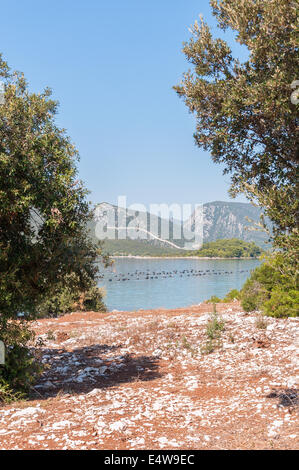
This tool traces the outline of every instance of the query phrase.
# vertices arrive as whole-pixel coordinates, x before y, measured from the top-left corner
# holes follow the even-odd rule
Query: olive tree
[[[210,4],[219,28],[225,32],[230,29],[235,35],[235,40],[246,48],[248,58],[242,61],[234,57],[230,45],[221,37],[214,37],[209,27],[202,18],[192,27],[192,37],[184,46],[183,51],[192,68],[184,76],[181,84],[174,88],[196,118],[196,130],[194,136],[197,145],[209,151],[214,162],[225,164],[225,173],[231,174],[232,181],[231,194],[235,195],[240,191],[264,207],[266,212],[274,223],[274,243],[280,248],[298,252],[298,156],[298,103],[296,85],[299,89],[298,62],[298,3],[290,0],[211,0]]]
[[[98,268],[97,261],[101,253],[100,247],[88,237],[87,224],[91,217],[91,210],[86,199],[87,191],[77,175],[78,152],[63,129],[58,128],[55,122],[58,103],[51,99],[51,91],[48,89],[38,94],[30,92],[23,74],[10,71],[6,63],[0,55],[0,79],[4,84],[5,93],[0,105],[0,338],[6,345],[11,358],[14,352],[16,356],[14,373],[8,357],[6,366],[0,370],[0,380],[12,378],[13,386],[18,382],[22,368],[20,358],[21,352],[27,357],[23,363],[23,372],[28,359],[26,350],[26,343],[31,336],[23,326],[27,320],[35,317],[39,305],[68,283],[68,288],[75,292],[82,293],[95,287]],[[20,311],[23,315],[23,321],[17,320]],[[22,383],[28,382],[26,377]]]

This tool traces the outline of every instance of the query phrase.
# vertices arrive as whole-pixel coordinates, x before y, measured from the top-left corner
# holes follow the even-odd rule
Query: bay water
[[[122,310],[126,311],[143,309],[168,308],[175,308],[196,305],[209,298],[213,295],[222,298],[232,289],[240,289],[254,268],[260,264],[260,260],[252,259],[220,259],[158,258],[116,258],[112,267],[102,270],[102,277],[99,281],[99,286],[105,288],[106,292],[105,302],[109,311],[116,310]]]

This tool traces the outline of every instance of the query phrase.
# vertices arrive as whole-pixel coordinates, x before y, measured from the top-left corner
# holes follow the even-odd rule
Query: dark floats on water
[[[131,310],[163,308],[176,308],[198,304],[214,295],[223,298],[230,289],[240,289],[254,268],[260,264],[259,260],[254,259],[250,260],[222,259],[159,259],[149,258],[145,259],[127,258],[116,258],[113,267],[104,270],[98,286],[105,287],[106,291],[105,302],[109,311],[118,310],[131,311]]]

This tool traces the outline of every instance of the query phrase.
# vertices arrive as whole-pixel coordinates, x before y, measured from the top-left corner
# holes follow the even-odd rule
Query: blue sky
[[[1,4],[0,50],[11,67],[24,72],[32,90],[40,91],[47,86],[51,87],[60,104],[58,124],[65,128],[80,152],[79,174],[91,192],[89,199],[94,202],[106,201],[116,204],[118,195],[126,195],[129,203],[198,203],[216,200],[228,200],[229,176],[222,176],[222,167],[213,163],[208,154],[195,146],[193,138],[195,119],[187,110],[172,88],[189,67],[181,51],[183,42],[191,36],[188,30],[201,13],[217,34],[223,34],[217,29],[208,1],[178,0],[111,0],[107,1],[95,0],[38,0],[11,0]],[[232,49],[240,57],[245,53],[236,43]],[[233,37],[230,33],[227,40],[233,45]],[[236,201],[246,201],[242,196]]]

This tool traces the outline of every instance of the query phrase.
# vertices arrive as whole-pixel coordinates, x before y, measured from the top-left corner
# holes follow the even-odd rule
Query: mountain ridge
[[[133,210],[129,208],[124,208],[105,202],[97,204],[95,210],[93,220],[89,228],[93,237],[105,241],[105,245],[112,254],[121,252],[123,246],[130,250],[130,255],[139,254],[145,243],[149,249],[155,248],[171,254],[175,251],[198,249],[199,241],[204,243],[224,239],[239,239],[248,242],[253,242],[263,249],[269,248],[267,241],[269,237],[267,233],[256,230],[263,210],[249,203],[237,202],[215,201],[203,204],[202,209],[198,207],[189,218],[183,221],[175,220],[170,217],[166,219],[154,214],[144,211]],[[199,232],[195,241],[190,240],[200,223],[203,223],[202,240]],[[266,219],[270,228],[270,222]],[[106,232],[104,227],[106,222]]]

